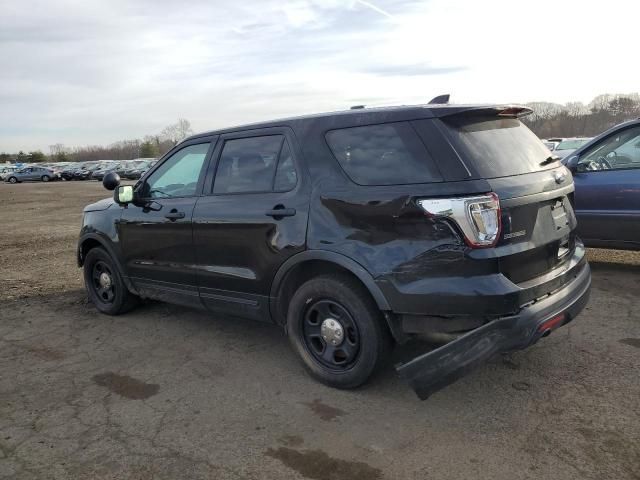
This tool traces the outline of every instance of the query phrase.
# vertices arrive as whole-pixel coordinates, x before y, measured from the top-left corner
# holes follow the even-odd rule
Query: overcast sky
[[[299,0],[287,1],[253,0],[191,0],[184,2],[161,0],[0,0],[0,152],[39,149],[49,154],[49,144],[60,143],[70,146],[107,143],[154,133],[181,117],[189,119],[196,131],[284,116],[345,108],[355,104],[424,103],[437,94],[450,93],[455,102],[590,101],[597,93],[626,93],[640,90],[640,65],[636,53],[640,2],[636,0],[579,1],[565,0],[343,0]]]

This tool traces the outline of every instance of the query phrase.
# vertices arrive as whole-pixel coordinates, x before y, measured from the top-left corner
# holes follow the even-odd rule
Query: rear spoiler
[[[512,118],[521,118],[534,112],[531,108],[519,105],[441,105],[437,106],[433,105],[434,108],[430,108],[433,115],[437,117],[464,116],[494,116]]]

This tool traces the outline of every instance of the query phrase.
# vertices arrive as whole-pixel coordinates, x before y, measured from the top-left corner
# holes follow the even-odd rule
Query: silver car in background
[[[37,166],[28,166],[30,167],[25,167],[8,174],[5,178],[5,182],[14,183],[12,184],[28,181],[40,181],[47,182],[56,178],[55,173],[50,169]]]

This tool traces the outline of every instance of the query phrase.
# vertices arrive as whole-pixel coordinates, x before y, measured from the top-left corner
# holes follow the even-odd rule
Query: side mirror
[[[104,188],[111,191],[115,189],[119,186],[120,182],[120,178],[118,174],[114,172],[110,172],[106,174],[105,174],[103,178],[103,184]]]
[[[114,201],[120,205],[124,205],[132,202],[134,197],[134,191],[133,186],[129,185],[125,185],[123,186],[119,186],[115,189],[114,194]]]
[[[575,155],[570,157],[565,160],[563,160],[563,162],[568,169],[573,173],[577,172],[577,167],[579,160],[579,156]]]

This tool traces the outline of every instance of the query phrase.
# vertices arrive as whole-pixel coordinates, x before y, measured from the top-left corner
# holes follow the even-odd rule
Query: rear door
[[[578,218],[578,233],[592,246],[608,246],[616,248],[640,248],[640,126],[636,125],[625,129],[617,130],[597,143],[581,154],[574,173],[576,210]]]
[[[271,128],[222,135],[214,156],[217,160],[207,178],[204,195],[198,200],[193,216],[195,256],[200,295],[204,304],[212,311],[234,314],[259,320],[269,320],[269,296],[271,283],[279,266],[288,258],[305,249],[309,199],[309,187],[302,168],[301,156],[292,131],[287,128]]]
[[[187,305],[200,305],[194,268],[195,258],[193,247],[192,216],[196,201],[201,192],[208,160],[215,138],[194,140],[178,148],[166,158],[136,186],[136,202],[124,208],[118,227],[118,234],[128,274],[136,287],[144,296]]]

